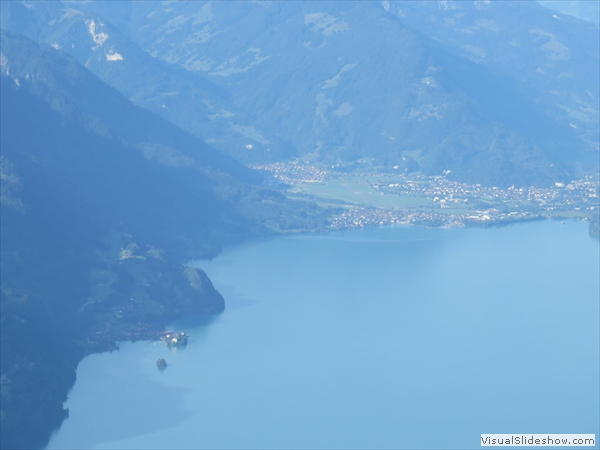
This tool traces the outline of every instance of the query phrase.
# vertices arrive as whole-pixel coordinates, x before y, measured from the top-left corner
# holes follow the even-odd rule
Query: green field
[[[443,209],[441,203],[433,200],[433,195],[429,195],[413,193],[396,194],[386,186],[404,181],[398,179],[398,175],[387,173],[363,173],[344,174],[335,179],[312,183],[301,183],[293,185],[288,194],[293,198],[316,201],[319,205],[325,207],[358,206],[381,209],[408,209],[414,211],[432,213],[443,215],[463,215],[480,214],[484,211],[499,207],[498,200],[488,196],[483,197],[467,196],[467,203],[462,196],[456,202],[451,198],[446,198]],[[517,211],[538,211],[538,205],[533,201],[520,201],[513,200],[509,202],[501,202],[504,212]],[[586,211],[558,211],[545,211],[544,216],[551,218],[564,219],[581,219],[589,215]],[[372,186],[382,186],[380,190]],[[442,199],[446,195],[439,195]],[[418,183],[424,181],[412,181]]]
[[[397,208],[420,208],[433,206],[431,200],[422,197],[414,196],[401,196],[385,194],[373,188],[371,185],[374,181],[380,183],[384,181],[380,178],[376,178],[372,176],[351,176],[340,179],[332,180],[321,183],[298,185],[294,187],[303,193],[312,195],[321,199],[326,203],[328,199],[359,205],[384,209]]]

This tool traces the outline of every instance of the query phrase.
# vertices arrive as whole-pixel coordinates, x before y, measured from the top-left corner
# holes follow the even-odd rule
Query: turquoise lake
[[[88,356],[78,365],[78,378],[66,404],[71,414],[51,439],[48,448],[376,448],[480,448],[480,433],[594,433],[599,437],[599,243],[588,235],[587,223],[546,221],[486,229],[427,229],[415,227],[389,227],[259,240],[226,249],[215,261],[194,263],[205,270],[226,301],[226,312],[201,326],[172,325],[191,334],[187,349],[170,349],[156,342],[121,343],[121,351]],[[154,364],[158,358],[165,358],[169,366],[161,373]]]

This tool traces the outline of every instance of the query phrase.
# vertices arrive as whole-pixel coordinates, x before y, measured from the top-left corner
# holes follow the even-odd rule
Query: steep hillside
[[[1,448],[31,448],[45,445],[50,432],[59,425],[67,413],[61,405],[74,381],[77,362],[86,354],[115,348],[115,341],[155,338],[166,322],[181,315],[202,317],[223,311],[225,302],[202,271],[181,266],[190,258],[215,257],[223,243],[249,236],[288,230],[317,229],[325,224],[325,214],[314,205],[304,202],[295,202],[253,183],[260,179],[255,173],[155,115],[131,104],[125,97],[99,80],[67,54],[17,35],[3,32],[1,63],[1,260]]]
[[[100,16],[92,12],[83,12],[78,9],[81,5],[49,1],[31,5],[26,3],[12,2],[2,4],[2,27],[25,34],[32,39],[45,41],[54,47],[69,53],[101,79],[127,96],[132,102],[153,112],[209,143],[216,148],[237,157],[246,156],[245,161],[274,161],[296,155],[292,145],[273,134],[265,137],[251,125],[251,119],[231,102],[230,95],[205,76],[193,74],[179,66],[152,57],[129,39],[124,33]],[[251,145],[252,151],[248,154],[247,145]]]
[[[94,2],[64,5],[44,29],[48,36],[69,35],[51,31],[78,12],[102,16],[107,31],[111,25],[149,54],[209,81],[228,94],[236,111],[243,111],[250,122],[240,129],[249,142],[230,153],[244,161],[256,161],[255,143],[279,136],[290,141],[303,159],[340,163],[366,159],[382,165],[406,165],[430,174],[449,173],[451,178],[490,185],[542,185],[581,174],[596,164],[598,149],[598,26],[568,16],[562,17],[534,2],[444,2],[251,2],[231,4],[226,2]],[[86,40],[59,42],[66,50],[70,44],[93,47],[90,29]],[[183,124],[186,119],[173,113],[169,120]],[[33,3],[26,5],[31,17],[39,7]],[[282,156],[294,154],[292,150],[277,153]],[[106,67],[114,61],[101,61]],[[170,107],[178,110],[177,100]],[[103,72],[99,64],[94,70]]]
[[[542,118],[531,117],[531,113],[547,116],[558,124],[567,125],[574,130],[576,137],[597,149],[599,134],[598,121],[599,27],[567,15],[560,15],[541,7],[535,2],[491,2],[475,5],[465,2],[446,2],[442,8],[432,2],[395,2],[387,8],[412,29],[437,41],[446,52],[469,59],[489,72],[505,78],[524,100],[515,106],[497,97],[485,108],[491,111],[493,106],[508,115],[512,106],[513,118],[506,123],[512,128],[517,128],[520,121],[523,133],[528,133],[538,141],[552,131],[549,123],[542,122]],[[460,86],[474,97],[485,98],[479,89],[493,86],[486,80],[469,89],[465,83]],[[533,109],[523,111],[523,107]]]

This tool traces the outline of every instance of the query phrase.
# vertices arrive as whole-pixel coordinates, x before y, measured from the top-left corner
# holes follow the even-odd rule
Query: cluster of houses
[[[166,331],[161,334],[160,340],[166,345],[169,346],[183,346],[187,345],[188,339],[188,335],[184,332],[176,333],[172,331]]]

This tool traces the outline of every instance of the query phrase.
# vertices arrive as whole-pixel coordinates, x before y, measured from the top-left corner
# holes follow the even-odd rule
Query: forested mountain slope
[[[316,229],[324,226],[326,214],[311,203],[292,201],[259,185],[260,177],[248,168],[151,113],[130,103],[124,96],[95,77],[71,57],[49,46],[3,31],[1,63],[1,166],[2,180],[1,227],[1,316],[2,448],[29,448],[44,445],[51,430],[59,425],[66,414],[61,405],[74,379],[77,362],[87,353],[111,349],[117,340],[144,339],[154,337],[169,319],[184,315],[201,317],[224,310],[224,300],[202,271],[182,266],[189,259],[215,256],[223,243],[278,231]]]
[[[32,39],[45,41],[54,47],[69,53],[100,78],[124,94],[133,102],[167,119],[219,149],[235,156],[240,152],[247,153],[246,145],[252,144],[251,161],[273,161],[296,155],[293,146],[273,134],[267,139],[250,139],[246,135],[260,136],[260,132],[252,127],[246,114],[233,105],[229,93],[204,76],[191,73],[183,68],[151,56],[130,40],[126,34],[97,14],[80,10],[78,4],[50,1],[32,5],[16,2],[2,3],[2,27],[25,34]]]
[[[299,154],[305,159],[345,165],[360,159],[386,166],[402,165],[431,174],[449,173],[450,178],[489,185],[542,185],[581,175],[595,166],[598,153],[598,26],[567,15],[560,16],[534,2],[425,2],[247,2],[232,4],[225,2],[108,2],[52,3],[53,7],[25,2],[3,11],[3,26],[23,29],[75,55],[101,77],[139,103],[148,106],[170,120],[200,135],[188,117],[206,115],[206,104],[215,105],[213,92],[222,92],[228,100],[208,115],[214,123],[244,118],[227,126],[236,146],[226,151],[245,162],[272,161],[270,144],[277,159]],[[138,57],[133,44],[159,60],[184,69],[207,88],[191,102],[185,102],[183,81],[174,82],[154,96],[125,86],[122,79],[148,76],[125,62]],[[107,38],[100,46],[98,36]]]

